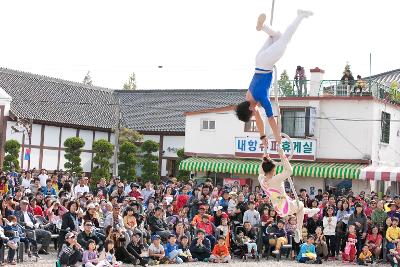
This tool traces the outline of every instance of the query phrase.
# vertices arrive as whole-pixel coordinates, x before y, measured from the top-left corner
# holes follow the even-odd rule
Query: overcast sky
[[[264,12],[269,16],[272,0],[158,0],[102,1],[98,0],[36,1],[1,0],[0,4],[1,16],[0,66],[81,82],[89,69],[95,85],[119,89],[132,71],[136,72],[138,89],[158,88],[247,88],[252,76],[255,55],[266,38],[265,33],[255,31],[256,20],[259,13]],[[279,72],[286,68],[292,78],[296,65],[305,66],[309,77],[309,69],[317,66],[325,70],[325,79],[340,79],[342,71],[347,61],[351,64],[353,75],[369,76],[369,53],[372,52],[372,73],[376,74],[400,67],[398,19],[400,10],[400,0],[276,0],[273,26],[282,31],[295,18],[297,8],[309,9],[315,12],[314,16],[303,21],[284,55],[277,65]]]

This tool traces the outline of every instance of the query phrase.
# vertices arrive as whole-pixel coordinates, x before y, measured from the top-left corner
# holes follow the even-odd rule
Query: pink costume
[[[282,154],[280,153],[281,160],[283,163],[283,171],[280,173],[275,175],[270,179],[266,179],[264,172],[260,164],[258,179],[261,187],[270,199],[273,206],[275,210],[279,216],[284,217],[296,214],[297,222],[297,234],[300,239],[301,237],[301,231],[303,226],[304,214],[306,214],[310,217],[319,212],[320,211],[318,208],[312,209],[305,208],[303,202],[294,200],[289,197],[286,193],[284,185],[285,180],[292,175],[293,170],[288,160],[282,150]]]

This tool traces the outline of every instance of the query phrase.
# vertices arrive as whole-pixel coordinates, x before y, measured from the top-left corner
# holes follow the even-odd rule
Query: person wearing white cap
[[[83,250],[80,244],[77,242],[76,235],[74,232],[70,232],[66,234],[65,238],[65,242],[62,246],[61,250],[59,254],[59,262],[62,267],[71,266],[78,266],[78,261],[82,259],[82,256]]]

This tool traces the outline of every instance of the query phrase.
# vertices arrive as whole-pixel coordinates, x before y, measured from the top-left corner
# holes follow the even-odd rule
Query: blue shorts
[[[269,97],[269,90],[271,85],[272,79],[272,72],[267,72],[269,73],[254,73],[253,78],[249,87],[249,90],[253,97],[255,101],[259,102],[264,109],[268,118],[273,116],[273,112],[271,103]]]

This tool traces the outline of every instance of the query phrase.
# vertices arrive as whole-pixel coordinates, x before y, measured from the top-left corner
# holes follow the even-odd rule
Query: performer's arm
[[[256,125],[260,135],[260,139],[263,136],[265,136],[265,129],[264,122],[260,113],[259,107],[257,106],[256,105],[254,114],[256,121]],[[266,137],[262,139],[262,142],[265,147],[268,143],[268,139]]]
[[[272,179],[284,181],[285,180],[292,175],[293,171],[292,167],[282,149],[283,148],[278,147],[278,152],[280,156],[281,160],[283,164],[283,169],[281,173],[277,174]]]

